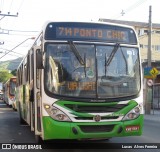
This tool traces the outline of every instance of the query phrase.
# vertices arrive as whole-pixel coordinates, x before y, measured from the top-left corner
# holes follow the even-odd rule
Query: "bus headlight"
[[[56,107],[46,104],[44,104],[44,107],[47,112],[54,120],[61,121],[72,121],[70,119],[66,114]]]
[[[126,114],[123,119],[124,120],[132,120],[138,118],[142,110],[142,106],[140,105],[137,106]]]

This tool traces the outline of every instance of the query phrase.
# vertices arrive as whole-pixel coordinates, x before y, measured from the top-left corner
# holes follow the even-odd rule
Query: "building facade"
[[[127,25],[132,26],[134,27],[137,33],[139,40],[141,51],[141,55],[142,63],[145,62],[147,62],[148,45],[148,23],[143,22],[127,21],[118,20],[106,19],[99,19],[99,21],[113,23],[119,24],[123,24]],[[151,52],[152,58],[152,62],[155,62],[160,61],[160,24],[154,24],[153,22],[152,27],[152,48]]]

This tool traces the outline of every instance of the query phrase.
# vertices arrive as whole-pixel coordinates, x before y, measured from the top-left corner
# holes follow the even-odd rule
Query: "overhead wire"
[[[146,1],[148,0],[141,0],[139,1],[136,3],[135,3],[125,10],[126,14],[127,13],[138,7]]]
[[[9,12],[11,11],[12,3],[13,5],[13,0],[12,0],[10,5]]]
[[[0,29],[3,30],[14,32],[23,32],[21,33],[25,32],[24,33],[26,32],[29,33],[27,32],[32,33],[36,33],[41,31],[30,31],[26,30],[28,31],[24,30],[16,30],[4,29]]]
[[[0,6],[1,5],[0,9],[1,13],[3,11],[4,1],[5,0],[1,0]]]
[[[1,34],[15,35],[22,36],[32,36],[32,37],[37,35],[37,33],[41,32],[39,31],[30,31],[26,30],[28,31],[24,30],[17,30],[3,29],[1,27],[1,31],[4,31],[0,33]],[[31,33],[35,33],[36,34],[31,34]],[[26,33],[28,34],[23,34]]]
[[[18,16],[20,10],[23,4],[24,0],[20,0],[18,5],[17,1],[16,0],[16,4],[14,0],[10,0],[10,2],[8,2],[8,10],[7,11],[9,15],[11,11],[15,11],[11,14],[15,14],[15,17],[17,15]],[[7,20],[5,22],[5,26],[8,26],[6,25],[11,24],[13,26],[16,22],[15,23],[15,18],[12,18],[11,21],[9,17],[9,21],[11,22],[8,22],[8,17]],[[3,2],[3,0],[0,1]]]
[[[1,29],[4,30],[8,31],[8,34],[11,35],[27,36],[32,36],[34,35],[30,33],[36,32],[36,33],[40,31],[29,31],[15,30]],[[14,0],[10,0],[10,6],[8,3],[8,13],[10,13],[10,11],[14,10],[12,9],[14,5],[14,9],[15,7],[15,1]],[[24,0],[21,0],[19,4],[19,7],[16,3],[17,7],[16,9],[17,11],[17,15],[19,13],[20,9],[21,9],[24,2]],[[4,0],[0,0],[0,10],[3,8],[4,4]],[[24,55],[17,53],[13,51],[11,52],[14,53],[15,53],[19,55],[20,56],[24,56]],[[7,23],[5,20],[6,24],[5,22],[5,27],[7,27],[8,21],[7,19]],[[27,35],[25,34],[16,34],[19,33],[29,33]],[[10,50],[4,49],[5,50],[8,52]],[[14,22],[13,19],[12,22]],[[1,34],[3,34],[2,32]],[[9,33],[10,32],[12,33]]]
[[[19,7],[17,12],[19,13],[20,10],[24,2],[24,0],[22,0]]]
[[[141,5],[148,0],[139,0],[137,1],[133,4],[127,8],[122,10],[124,11],[122,12],[124,12],[123,15],[128,13],[135,9]],[[114,17],[112,18],[116,19],[120,18],[122,15],[121,13],[121,15],[117,15]]]
[[[13,51],[12,52],[20,55],[23,56],[23,54]],[[9,50],[4,48],[0,48],[0,49],[8,51],[11,51]]]
[[[4,14],[3,18],[6,17],[6,16],[11,14],[11,10],[13,5],[13,0],[9,0],[11,1],[7,1],[7,3],[5,3],[5,8],[6,10],[5,11],[7,12],[3,13]],[[9,23],[9,18],[7,18],[9,17],[5,18],[5,26],[6,28]],[[3,4],[4,4],[4,3],[3,2]],[[6,15],[5,16],[5,14],[6,14]]]
[[[19,55],[11,54],[11,53],[7,55],[19,57],[23,57],[25,55]],[[5,54],[7,53],[2,53]]]

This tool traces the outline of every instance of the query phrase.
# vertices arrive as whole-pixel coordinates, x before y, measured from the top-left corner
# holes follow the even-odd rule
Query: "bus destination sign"
[[[56,30],[56,34],[57,38],[72,38],[85,39],[108,40],[115,40],[123,42],[126,42],[128,39],[128,33],[126,31],[114,30],[103,29],[89,28],[81,28],[75,27],[77,28],[71,27],[57,27]]]
[[[137,44],[135,33],[131,28],[118,26],[105,24],[87,23],[80,23],[74,22],[76,23],[67,22],[63,23],[61,22],[51,23],[46,27],[45,35],[45,39],[48,40],[64,40],[83,41],[96,41],[115,42],[133,44]]]

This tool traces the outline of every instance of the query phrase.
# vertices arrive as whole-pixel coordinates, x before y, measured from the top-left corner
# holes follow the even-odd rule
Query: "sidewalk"
[[[147,120],[156,121],[160,122],[160,110],[151,110],[151,113],[149,114],[144,114],[144,120]]]

